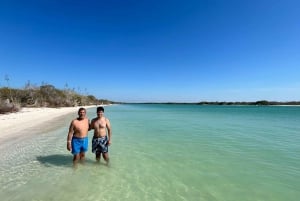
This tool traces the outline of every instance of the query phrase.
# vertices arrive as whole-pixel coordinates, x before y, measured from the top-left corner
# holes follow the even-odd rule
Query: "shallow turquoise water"
[[[32,135],[0,145],[0,195],[1,199],[14,201],[21,200],[79,200],[112,200],[150,200],[172,201],[177,200],[231,201],[250,200],[276,201],[297,200],[300,196],[300,107],[217,106],[132,104],[134,105],[118,105],[105,107],[105,113],[112,123],[113,132],[112,145],[109,149],[111,160],[110,166],[95,163],[94,156],[89,149],[85,164],[80,164],[76,170],[72,166],[72,155],[66,151],[66,136],[70,120],[76,116],[76,111],[70,117],[55,123],[56,127],[49,132],[43,133],[43,129]],[[89,109],[88,114],[89,118],[94,118],[96,109]],[[93,136],[91,131],[88,136]]]

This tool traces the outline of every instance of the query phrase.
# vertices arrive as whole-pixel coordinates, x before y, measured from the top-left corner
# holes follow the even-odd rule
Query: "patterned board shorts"
[[[93,137],[92,142],[92,152],[97,154],[98,153],[107,153],[108,151],[108,139],[106,135],[105,137],[101,137],[97,138],[98,137]]]

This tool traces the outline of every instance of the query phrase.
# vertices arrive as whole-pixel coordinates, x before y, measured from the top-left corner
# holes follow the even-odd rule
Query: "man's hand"
[[[71,141],[68,141],[67,144],[67,150],[70,151],[72,150]]]

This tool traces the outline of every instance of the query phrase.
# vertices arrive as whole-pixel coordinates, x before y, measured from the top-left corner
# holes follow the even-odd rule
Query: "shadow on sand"
[[[64,155],[54,154],[56,155],[41,156],[37,156],[37,159],[39,162],[47,167],[53,166],[64,166],[68,167],[72,166],[73,162],[72,161],[72,156],[68,155]]]
[[[53,154],[55,155],[41,156],[37,156],[37,160],[42,164],[47,167],[56,166],[69,167],[73,167],[73,160],[72,162],[73,156],[67,155]],[[87,164],[85,163],[92,164],[99,164],[99,163],[94,161],[87,158],[85,158],[84,162],[81,164]]]

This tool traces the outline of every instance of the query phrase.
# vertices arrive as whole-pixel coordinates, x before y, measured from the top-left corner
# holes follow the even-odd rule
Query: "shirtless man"
[[[85,153],[88,149],[88,138],[89,124],[89,120],[86,116],[86,109],[81,107],[78,111],[78,118],[75,119],[71,121],[67,138],[67,150],[72,152],[73,156],[73,164],[76,165],[76,164],[80,159],[80,161],[84,160],[85,156]]]
[[[108,147],[111,143],[111,135],[112,135],[110,122],[109,119],[104,116],[104,108],[102,107],[97,107],[97,117],[93,119],[92,118],[90,129],[94,129],[94,135],[92,141],[92,152],[96,154],[96,159],[99,163],[101,156],[101,152],[103,157],[107,164],[109,163]]]

